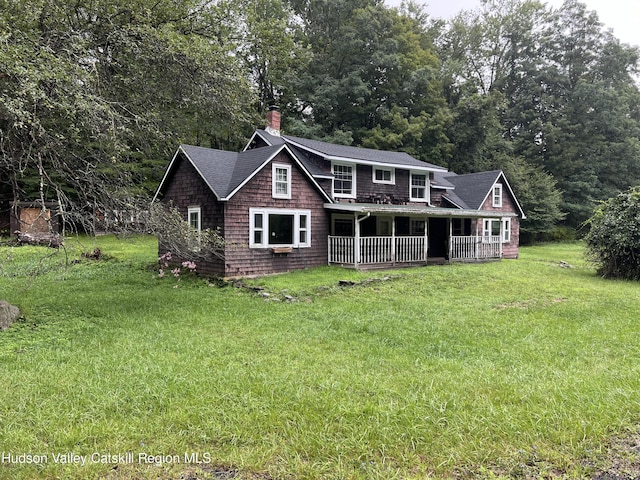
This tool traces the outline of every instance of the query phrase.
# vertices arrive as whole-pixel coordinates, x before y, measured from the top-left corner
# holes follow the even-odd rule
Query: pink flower
[[[180,268],[176,268],[172,270],[171,271],[171,272],[176,278],[179,277],[180,273]]]
[[[161,278],[165,277],[164,276],[164,271],[163,269],[159,269],[158,277]]]

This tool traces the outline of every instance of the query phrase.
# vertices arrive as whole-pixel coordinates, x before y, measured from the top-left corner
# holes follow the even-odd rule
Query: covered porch
[[[394,267],[459,261],[463,262],[484,261],[501,258],[503,233],[495,226],[501,226],[503,213],[483,211],[473,211],[422,206],[363,204],[326,204],[325,208],[331,211],[331,233],[328,238],[328,263],[357,268]]]

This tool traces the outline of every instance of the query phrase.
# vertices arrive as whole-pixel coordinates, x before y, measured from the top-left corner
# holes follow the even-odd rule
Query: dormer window
[[[428,200],[427,195],[428,195],[427,180],[428,176],[424,173],[411,173],[410,190],[410,201],[421,201],[425,202]]]
[[[274,163],[272,167],[272,194],[273,198],[286,199],[291,199],[291,166],[289,165],[278,164]]]
[[[336,163],[332,163],[332,172],[334,176],[333,193],[335,197],[355,198],[355,169],[352,164]]]
[[[395,170],[392,168],[383,168],[373,167],[373,183],[388,184],[395,184]]]
[[[502,185],[500,184],[496,184],[493,188],[492,203],[493,207],[502,207]]]

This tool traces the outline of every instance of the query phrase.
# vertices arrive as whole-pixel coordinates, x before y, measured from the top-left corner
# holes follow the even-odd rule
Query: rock
[[[0,301],[0,330],[5,330],[11,326],[12,324],[20,318],[20,311],[16,306],[12,305],[5,301]]]

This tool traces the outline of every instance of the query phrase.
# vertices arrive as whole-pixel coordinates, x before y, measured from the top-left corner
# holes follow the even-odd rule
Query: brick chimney
[[[266,120],[267,124],[265,130],[270,134],[276,136],[280,136],[280,132],[281,114],[277,107],[270,107],[270,108],[266,115]]]

